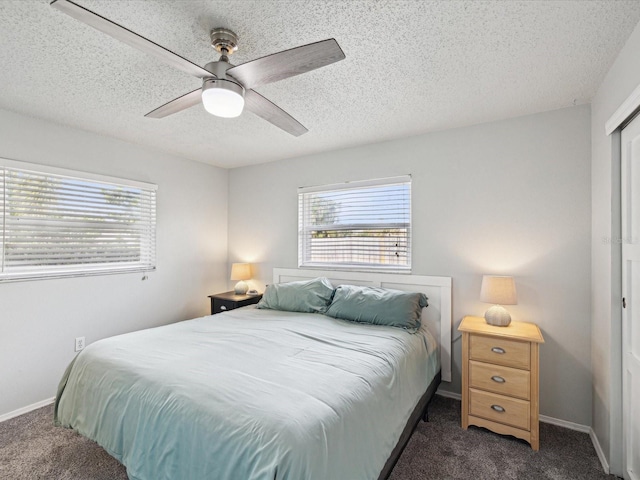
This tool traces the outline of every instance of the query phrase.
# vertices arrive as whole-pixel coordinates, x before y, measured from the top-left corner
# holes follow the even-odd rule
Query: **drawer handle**
[[[503,348],[499,347],[495,347],[491,348],[491,351],[498,354],[505,354],[506,352]]]
[[[220,310],[224,311],[227,310],[227,307],[223,305],[221,305],[220,308]]]
[[[500,383],[504,383],[507,381],[504,378],[496,375],[497,376],[492,376],[491,379],[495,382]]]
[[[492,405],[491,407],[494,411],[502,413],[506,412],[505,411],[505,410],[502,406],[496,405]]]

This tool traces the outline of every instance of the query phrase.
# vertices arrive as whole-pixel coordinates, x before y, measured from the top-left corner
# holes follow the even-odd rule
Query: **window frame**
[[[397,176],[365,180],[349,181],[341,183],[322,185],[298,187],[298,268],[317,269],[330,269],[348,271],[403,273],[411,274],[412,269],[412,228],[413,223],[412,212],[412,176],[408,174]],[[311,262],[304,257],[308,251],[306,233],[311,225],[303,225],[304,209],[302,202],[303,195],[320,192],[331,192],[343,190],[355,190],[369,187],[398,185],[396,184],[408,184],[409,189],[408,202],[408,222],[405,227],[409,231],[406,235],[407,247],[407,265],[396,264],[352,263]],[[385,226],[392,225],[397,226],[405,225],[402,221],[395,224],[375,223],[369,224],[363,224],[371,230]],[[353,231],[358,229],[342,228],[346,231]]]
[[[127,273],[148,272],[156,270],[157,192],[158,186],[154,184],[145,182],[45,165],[14,160],[0,157],[0,218],[0,284],[12,282],[50,279]],[[52,267],[32,266],[23,267],[18,271],[9,273],[5,272],[5,259],[7,199],[6,169],[18,170],[37,175],[50,175],[83,182],[103,184],[113,187],[132,188],[140,189],[147,194],[151,194],[152,202],[147,213],[151,228],[146,239],[149,244],[151,252],[148,256],[140,254],[149,260],[148,264],[127,264],[118,262],[104,263],[61,265]],[[44,225],[47,220],[32,220],[33,225],[40,222]]]

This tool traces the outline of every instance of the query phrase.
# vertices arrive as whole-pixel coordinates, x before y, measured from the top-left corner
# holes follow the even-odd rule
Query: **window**
[[[155,244],[156,186],[149,184],[0,159],[0,281],[151,270],[155,269]]]
[[[411,266],[411,176],[404,176],[384,179],[315,187],[301,187],[298,191],[299,217],[299,266],[310,267],[334,267],[372,269],[409,270]]]

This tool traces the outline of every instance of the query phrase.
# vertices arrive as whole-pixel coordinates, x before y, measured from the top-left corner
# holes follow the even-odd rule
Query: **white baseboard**
[[[51,404],[55,402],[55,397],[53,397],[21,408],[5,414],[0,415],[0,423],[15,417],[19,416],[37,409]]]
[[[572,430],[584,433],[590,433],[591,427],[569,421],[543,415],[539,415],[539,421],[545,423],[551,424]]]
[[[596,452],[605,473],[608,474],[610,473],[609,466],[603,450],[593,429],[591,427],[589,430],[589,435],[591,439]]]

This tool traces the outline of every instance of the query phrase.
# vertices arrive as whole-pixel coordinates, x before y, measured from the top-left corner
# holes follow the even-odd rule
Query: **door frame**
[[[610,440],[609,463],[609,473],[618,476],[622,474],[624,467],[623,413],[623,401],[622,397],[623,385],[623,356],[622,352],[623,338],[623,311],[622,307],[623,287],[622,242],[613,242],[611,254],[611,288],[612,300],[611,305],[610,372],[611,376],[610,391]],[[612,232],[617,238],[622,240],[622,151],[621,126],[611,135],[612,139]]]
[[[640,299],[635,299],[631,295],[631,281],[630,263],[625,264],[624,248],[630,249],[628,259],[637,263],[639,253],[635,237],[637,230],[631,231],[633,222],[630,218],[637,218],[637,213],[633,213],[636,209],[638,192],[632,189],[640,187],[632,178],[637,177],[637,173],[632,173],[637,167],[638,151],[632,158],[630,140],[636,142],[640,135],[640,116],[636,115],[620,129],[621,137],[622,180],[621,184],[622,190],[621,194],[622,212],[621,220],[623,228],[622,233],[623,256],[622,269],[623,294],[626,299],[631,302],[628,308],[622,310],[622,338],[620,351],[622,358],[621,392],[622,422],[622,446],[621,450],[622,472],[623,478],[639,478],[636,463],[633,474],[630,468],[630,457],[636,458],[637,443],[631,444],[630,435],[636,429],[630,425],[630,418],[624,418],[635,410],[629,390],[635,389],[639,380],[637,361],[630,358],[635,356],[631,352],[632,347],[628,329],[632,328],[633,318],[638,318],[638,314],[634,313],[635,305]],[[626,379],[633,368],[635,375],[633,382],[625,387]],[[632,246],[626,242],[636,243]],[[630,130],[628,135],[625,133]]]
[[[611,327],[610,350],[611,354],[610,373],[611,380],[609,401],[611,409],[609,418],[610,426],[609,473],[621,476],[625,468],[624,461],[623,423],[622,380],[623,371],[622,338],[622,243],[612,241],[611,262]],[[622,240],[622,142],[621,135],[622,129],[640,113],[640,86],[639,84],[614,113],[605,124],[605,134],[611,137],[612,177],[611,234]]]

